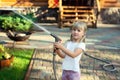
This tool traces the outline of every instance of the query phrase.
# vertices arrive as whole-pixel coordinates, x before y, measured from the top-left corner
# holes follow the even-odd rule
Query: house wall
[[[60,1],[58,0],[0,0],[0,7],[5,7],[9,6],[14,7],[25,7],[38,6],[48,6],[49,4],[48,5],[49,2],[47,1]],[[101,8],[112,7],[120,7],[120,0],[99,0],[100,2]],[[81,2],[81,0],[77,0],[80,2]],[[67,0],[63,0],[63,2],[65,1]],[[73,1],[75,0],[71,0],[69,1]],[[69,4],[68,2],[67,4]],[[52,3],[51,2],[51,4],[52,4]]]
[[[38,6],[47,6],[48,4],[48,0],[0,0],[0,7],[9,7],[7,6],[12,7],[25,7]]]

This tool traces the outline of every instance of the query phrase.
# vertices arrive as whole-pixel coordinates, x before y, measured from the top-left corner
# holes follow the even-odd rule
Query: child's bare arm
[[[59,49],[55,49],[57,50],[55,51],[61,58],[65,58],[65,54]]]
[[[75,51],[73,52],[69,50],[64,47],[60,49],[62,50],[62,51],[69,56],[73,58],[77,57],[77,56],[83,52],[83,50],[79,48],[75,49]]]
[[[75,49],[73,52],[67,49],[60,43],[56,42],[57,43],[54,43],[55,48],[57,48],[61,50],[61,52],[62,52],[73,58],[78,56],[79,54],[83,52],[83,50],[79,48]]]

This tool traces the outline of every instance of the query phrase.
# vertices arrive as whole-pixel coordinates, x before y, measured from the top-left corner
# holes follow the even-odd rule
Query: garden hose
[[[105,64],[101,67],[106,71],[112,72],[117,70],[115,66],[115,65],[108,61],[104,60],[103,60],[99,58],[94,57],[85,52],[84,53],[85,55],[96,60],[106,63],[107,64]],[[111,67],[111,69],[108,68]]]
[[[39,29],[43,30],[45,32],[51,36],[55,39],[55,42],[61,41],[61,39],[57,36],[54,34],[53,34],[42,26],[39,25],[35,23],[31,20],[21,14],[20,15],[17,11],[13,10],[12,11],[20,16],[30,22],[36,27]],[[55,80],[57,80],[56,71],[55,59],[55,55],[57,54],[54,53],[55,51],[53,53],[53,69]]]
[[[54,76],[55,80],[58,80],[56,74],[56,66],[55,63],[56,65],[55,61],[56,55],[54,51],[53,53],[53,68]]]
[[[55,53],[55,49],[53,52],[53,68],[55,80],[58,80],[56,74],[56,66],[55,63],[56,65],[55,60],[56,54]],[[57,36],[53,34],[50,35],[53,37],[54,37],[56,43],[57,42],[62,40]]]

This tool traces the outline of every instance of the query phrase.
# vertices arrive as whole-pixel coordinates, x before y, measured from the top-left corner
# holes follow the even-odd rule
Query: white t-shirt
[[[81,58],[82,54],[81,52],[80,55],[76,56],[78,57],[73,58],[67,55],[65,57],[63,61],[62,68],[64,70],[70,70],[80,72],[80,69],[79,62]],[[70,41],[68,41],[65,45],[67,49],[70,49],[68,50],[75,52],[73,51],[77,48],[80,48],[84,50],[85,52],[85,43],[82,42],[78,43]]]

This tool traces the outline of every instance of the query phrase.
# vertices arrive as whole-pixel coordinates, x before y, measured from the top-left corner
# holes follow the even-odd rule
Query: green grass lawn
[[[7,68],[0,69],[0,80],[24,80],[25,75],[27,71],[30,60],[32,56],[33,50],[23,49],[10,49],[10,53],[14,55],[14,60],[10,67],[5,67]]]

